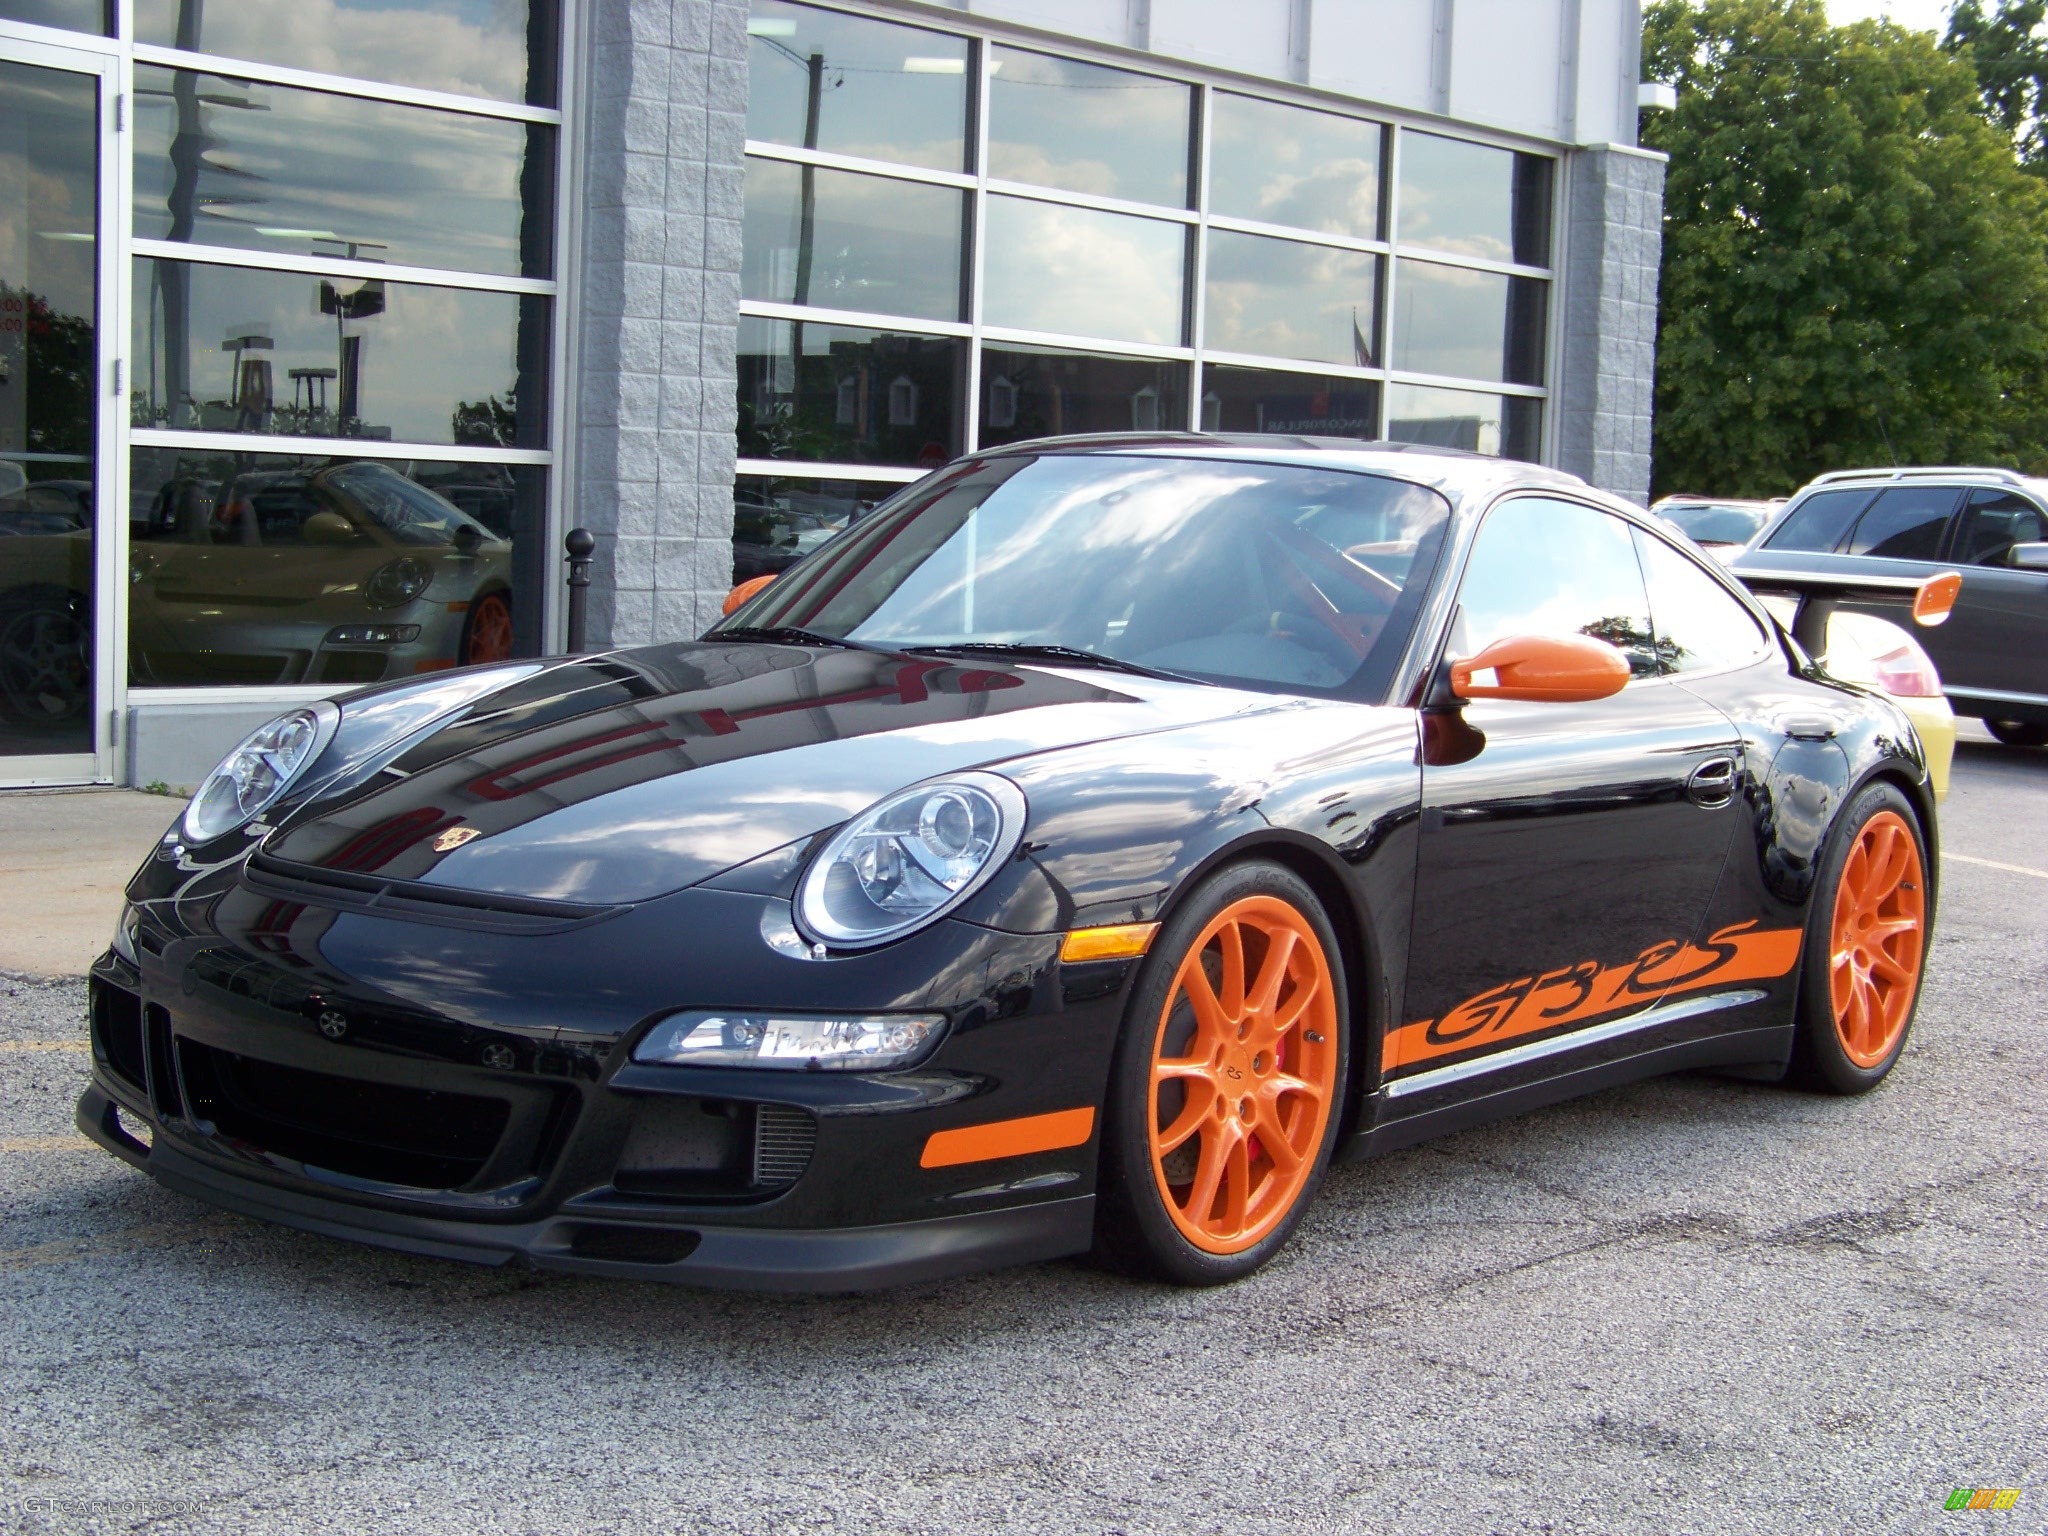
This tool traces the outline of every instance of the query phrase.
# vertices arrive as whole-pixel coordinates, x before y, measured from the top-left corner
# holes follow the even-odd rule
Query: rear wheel
[[[1987,720],[1983,723],[1995,739],[2006,745],[2020,747],[2037,747],[2048,746],[2048,725],[2010,720]]]
[[[1324,1175],[1340,1121],[1338,1098],[1346,1068],[1346,1000],[1335,935],[1314,893],[1292,871],[1258,861],[1227,868],[1192,896],[1160,933],[1134,991],[1110,1085],[1097,1255],[1116,1268],[1188,1285],[1220,1284],[1254,1272],[1285,1244]]]
[[[1879,783],[1866,789],[1843,811],[1825,859],[1808,921],[1795,1053],[1795,1076],[1804,1086],[1846,1094],[1866,1092],[1886,1077],[1903,1049],[1916,1008],[1927,947],[1928,888],[1924,842],[1917,815],[1903,794],[1893,786]]]

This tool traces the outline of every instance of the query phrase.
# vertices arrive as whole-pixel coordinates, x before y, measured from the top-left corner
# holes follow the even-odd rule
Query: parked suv
[[[1914,632],[1938,668],[1944,690],[1956,714],[1981,718],[1996,738],[2011,745],[2048,746],[2048,481],[1997,469],[1917,468],[1837,472],[1822,476],[1800,491],[1731,564],[1746,579],[1776,572],[1899,578],[1904,603],[1914,583],[1945,568],[1963,575],[1962,590],[1946,623]],[[1842,608],[1898,621],[1899,606],[1860,600],[1842,602]]]

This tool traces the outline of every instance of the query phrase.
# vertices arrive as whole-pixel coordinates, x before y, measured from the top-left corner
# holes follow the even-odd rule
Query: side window
[[[1474,655],[1496,640],[1519,634],[1583,634],[1612,643],[1626,655],[1636,678],[1658,675],[1659,669],[1642,575],[1628,527],[1617,518],[1579,504],[1533,497],[1507,501],[1492,508],[1479,531],[1461,585],[1458,617],[1451,638],[1452,651],[1461,658]]]
[[[1938,560],[1943,532],[1958,497],[1955,487],[1925,486],[1896,486],[1884,491],[1858,522],[1845,553],[1891,559],[1931,561]]]
[[[2048,541],[2048,519],[2034,503],[2014,492],[1992,489],[1973,490],[1960,523],[1952,558],[1959,562],[1987,566],[2004,566],[2014,544]]]
[[[1740,665],[1760,656],[1770,637],[1750,612],[1697,562],[1652,535],[1637,529],[1634,534],[1646,581],[1659,658],[1666,673],[1709,671]]]
[[[1775,550],[1799,552],[1830,552],[1836,549],[1854,518],[1873,498],[1869,488],[1818,491],[1800,502],[1768,540],[1765,547]]]

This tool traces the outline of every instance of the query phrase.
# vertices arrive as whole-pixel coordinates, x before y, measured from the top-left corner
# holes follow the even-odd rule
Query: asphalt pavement
[[[163,1190],[76,1138],[70,1114],[84,1075],[80,981],[0,979],[0,1531],[533,1533],[537,1532],[1712,1533],[2043,1532],[2048,1517],[2048,753],[1962,746],[1947,808],[1940,923],[1914,1039],[1885,1087],[1853,1101],[1690,1075],[1639,1085],[1337,1171],[1289,1252],[1253,1280],[1212,1292],[1169,1291],[1064,1262],[862,1298],[765,1298],[481,1269],[366,1250],[225,1215]],[[1957,1486],[2022,1489],[2012,1510],[1943,1512]]]

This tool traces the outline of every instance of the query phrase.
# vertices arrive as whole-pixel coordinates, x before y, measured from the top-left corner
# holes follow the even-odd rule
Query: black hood
[[[890,792],[928,777],[1065,746],[1164,729],[1276,704],[1269,696],[1105,673],[1101,682],[1075,673],[859,651],[709,640],[607,655],[551,668],[483,699],[411,749],[360,792],[300,809],[264,844],[265,855],[328,869],[520,897],[602,903],[640,900],[689,885],[843,821]]]

